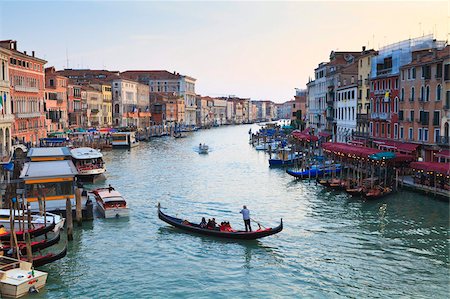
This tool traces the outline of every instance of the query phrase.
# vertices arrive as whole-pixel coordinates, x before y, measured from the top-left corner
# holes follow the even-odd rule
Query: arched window
[[[374,110],[374,102],[372,97],[370,100],[370,105],[369,109],[373,114]]]
[[[436,101],[440,101],[441,99],[441,86],[442,85],[438,84],[436,90]]]
[[[414,101],[415,97],[415,88],[413,87],[411,87],[411,96],[410,101]]]
[[[6,62],[2,61],[2,79],[3,81],[6,80],[6,74],[5,63]]]
[[[399,100],[398,97],[396,97],[394,103],[394,112],[397,113],[398,113],[399,104]]]
[[[119,104],[116,104],[115,107],[115,113],[119,113]]]
[[[429,101],[430,93],[430,88],[428,85],[426,88],[426,101]]]

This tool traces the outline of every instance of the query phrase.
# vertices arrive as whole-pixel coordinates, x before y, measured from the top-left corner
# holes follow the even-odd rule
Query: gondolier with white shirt
[[[252,231],[250,223],[250,212],[247,208],[245,204],[240,212],[243,216],[243,218],[245,226],[245,230],[246,232],[250,231],[250,232]]]

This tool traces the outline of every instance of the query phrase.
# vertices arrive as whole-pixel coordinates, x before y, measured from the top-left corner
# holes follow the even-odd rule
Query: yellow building
[[[368,137],[369,132],[368,113],[370,110],[370,84],[371,64],[371,60],[373,56],[377,55],[378,52],[374,50],[366,50],[364,46],[360,55],[357,60],[358,66],[358,78],[357,111],[357,123],[355,136]]]
[[[100,92],[101,92],[103,101],[102,106],[102,118],[103,118],[101,122],[103,127],[111,127],[112,125],[112,92],[111,85],[105,82],[99,82],[101,83],[97,83],[91,84],[92,87]]]

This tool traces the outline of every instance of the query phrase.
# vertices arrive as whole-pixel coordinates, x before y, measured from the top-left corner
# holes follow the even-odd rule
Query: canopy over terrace
[[[433,172],[439,173],[445,175],[450,175],[450,168],[448,164],[447,163],[431,162],[414,162],[410,164],[411,168],[418,170],[428,171]]]
[[[380,150],[391,150],[398,151],[398,152],[410,154],[416,151],[419,146],[419,144],[410,143],[406,143],[395,141],[387,140],[389,141],[374,141],[378,146]]]
[[[308,129],[308,133],[306,130],[302,132],[297,130],[293,132],[292,131],[292,136],[296,139],[301,141],[314,142],[318,141],[318,137],[314,135],[310,135]]]

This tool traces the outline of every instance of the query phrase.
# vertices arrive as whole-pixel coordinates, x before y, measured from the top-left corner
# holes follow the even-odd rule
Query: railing
[[[366,114],[357,114],[357,121],[360,122],[368,122],[368,115]]]
[[[0,123],[5,123],[12,122],[14,120],[14,116],[11,114],[0,114]]]
[[[14,88],[16,91],[27,92],[39,92],[39,88],[37,87],[30,87],[19,85],[15,85]]]
[[[18,118],[30,118],[41,117],[43,114],[39,112],[34,112],[30,113],[17,113],[14,115]]]
[[[385,69],[377,70],[377,76],[391,73],[392,72],[392,68],[387,68]]]
[[[356,137],[368,137],[370,136],[369,132],[359,132],[357,131],[353,133],[353,136]]]
[[[437,136],[437,144],[440,145],[449,146],[450,140],[449,136]]]

